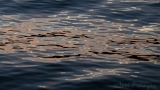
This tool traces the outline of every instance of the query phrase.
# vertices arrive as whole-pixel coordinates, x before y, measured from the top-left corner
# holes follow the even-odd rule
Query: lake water
[[[160,71],[159,73],[160,65],[160,0],[0,0],[0,74],[0,90],[74,90],[134,90],[138,89],[145,90],[160,90]]]

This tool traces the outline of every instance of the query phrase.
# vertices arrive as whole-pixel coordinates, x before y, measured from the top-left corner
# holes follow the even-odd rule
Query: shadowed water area
[[[0,0],[0,69],[0,90],[74,90],[134,90],[138,89],[147,90],[160,90],[160,47],[160,2],[157,0],[82,0],[78,1],[74,0],[7,0],[9,1]]]

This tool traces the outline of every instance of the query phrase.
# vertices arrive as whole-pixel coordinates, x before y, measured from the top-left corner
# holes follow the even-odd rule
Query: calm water
[[[160,65],[160,4],[159,0],[0,0],[0,74],[0,90],[134,90],[138,89],[145,90],[160,90],[160,71],[159,73]]]

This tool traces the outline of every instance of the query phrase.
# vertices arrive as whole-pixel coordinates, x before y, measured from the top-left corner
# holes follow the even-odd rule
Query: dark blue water
[[[74,90],[134,90],[138,89],[145,90],[160,90],[160,71],[159,73],[160,65],[160,4],[159,0],[0,0],[0,74],[0,90]]]

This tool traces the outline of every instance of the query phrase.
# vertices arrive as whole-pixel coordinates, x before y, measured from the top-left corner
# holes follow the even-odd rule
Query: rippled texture
[[[160,65],[160,2],[157,0],[82,0],[78,1],[74,0],[7,0],[9,1],[1,0],[0,9],[0,68],[1,66],[0,75],[0,89],[5,90],[63,90],[115,90],[134,90],[138,89],[147,90],[160,90],[160,71],[159,73]]]

